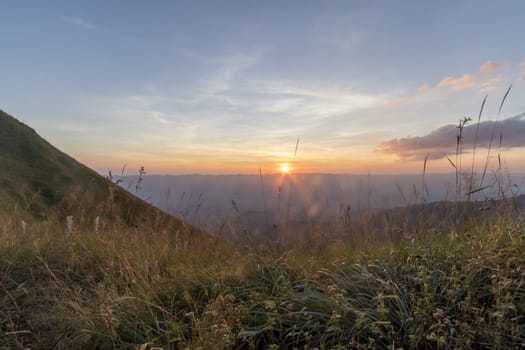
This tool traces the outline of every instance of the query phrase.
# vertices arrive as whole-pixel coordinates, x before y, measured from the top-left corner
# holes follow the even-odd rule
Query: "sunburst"
[[[291,169],[291,168],[288,163],[282,163],[280,166],[280,171],[282,174],[286,174],[290,173]]]

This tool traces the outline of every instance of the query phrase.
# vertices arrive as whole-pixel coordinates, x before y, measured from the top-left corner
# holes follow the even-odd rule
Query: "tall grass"
[[[523,216],[501,217],[489,227],[471,225],[465,234],[451,240],[446,233],[429,232],[386,248],[374,247],[359,251],[348,245],[331,246],[316,252],[296,250],[283,254],[245,249],[228,245],[182,244],[173,232],[151,230],[107,223],[96,233],[93,227],[78,226],[68,238],[61,224],[32,222],[23,233],[14,218],[3,215],[0,219],[0,346],[7,348],[154,349],[210,348],[225,349],[314,349],[378,348],[413,349],[510,349],[522,347],[525,342],[525,254],[525,235]]]

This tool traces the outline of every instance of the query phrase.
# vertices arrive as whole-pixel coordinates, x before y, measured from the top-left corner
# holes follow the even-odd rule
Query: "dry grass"
[[[130,348],[142,349],[221,348],[225,349],[296,348],[316,348],[493,349],[514,349],[525,344],[525,273],[524,267],[525,235],[522,219],[502,218],[499,226],[470,226],[460,237],[430,232],[392,246],[359,252],[343,243],[318,250],[315,254],[299,250],[277,254],[271,251],[250,251],[222,244],[198,246],[179,241],[175,232],[155,231],[105,224],[96,233],[93,227],[76,227],[70,236],[56,223],[28,223],[24,233],[15,218],[2,216],[0,222],[0,332],[0,346],[13,349]]]

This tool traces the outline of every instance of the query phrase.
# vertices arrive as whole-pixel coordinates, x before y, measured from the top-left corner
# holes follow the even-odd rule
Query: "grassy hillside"
[[[1,183],[0,192],[4,208],[8,205],[28,211],[37,216],[44,216],[47,209],[51,206],[57,206],[70,191],[73,184],[86,185],[92,178],[96,178],[94,173],[80,164],[70,157],[56,149],[39,136],[35,131],[4,112],[0,110],[0,179]]]
[[[103,221],[114,223],[118,220],[130,225],[153,225],[167,227],[200,237],[206,236],[179,220],[164,213],[145,202],[137,198],[54,147],[41,137],[32,129],[6,113],[0,110],[0,212],[8,213],[27,220],[59,221],[64,222],[67,216],[73,216],[76,224],[92,225],[97,216]]]

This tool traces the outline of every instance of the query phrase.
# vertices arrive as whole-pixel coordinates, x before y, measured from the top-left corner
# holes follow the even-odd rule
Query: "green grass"
[[[69,237],[60,226],[35,222],[23,234],[13,217],[3,216],[0,222],[0,347],[12,349],[86,348],[163,349],[199,348],[246,349],[286,348],[311,349],[388,349],[511,349],[524,347],[525,340],[525,231],[519,221],[508,219],[499,226],[471,228],[459,235],[429,234],[392,246],[358,252],[352,247],[323,248],[314,255],[298,250],[278,254],[272,251],[251,251],[222,244],[190,243],[181,239],[172,231],[135,228],[108,223],[96,233],[89,227],[77,227]]]

